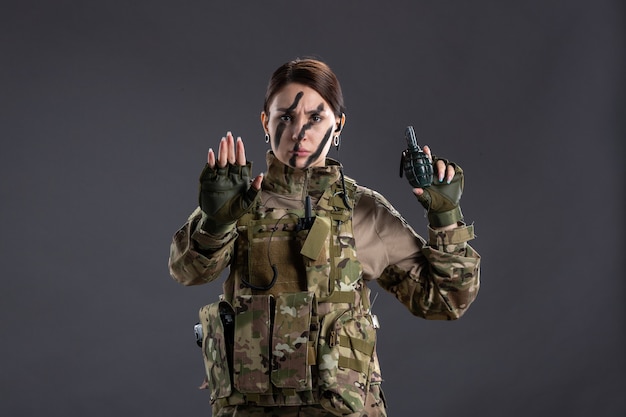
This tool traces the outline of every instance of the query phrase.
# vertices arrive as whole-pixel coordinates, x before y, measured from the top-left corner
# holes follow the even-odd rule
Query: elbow
[[[189,263],[183,262],[181,258],[174,260],[171,257],[168,266],[170,275],[175,281],[184,286],[190,286],[197,285],[207,282],[203,278],[204,274],[200,271],[194,263]]]
[[[441,297],[447,308],[448,312],[449,320],[457,320],[465,315],[467,311],[476,298],[480,287],[479,271],[476,268],[472,273],[468,273],[461,281],[461,285],[447,287],[445,291],[441,291]]]
[[[446,294],[438,293],[438,296],[431,298],[425,300],[421,298],[420,302],[413,303],[409,306],[409,310],[415,315],[429,320],[452,321],[460,319],[466,312],[475,298],[467,293],[462,294],[449,292]]]
[[[464,315],[467,310],[468,309],[455,309],[451,311],[450,311],[448,315],[448,320],[450,321],[454,321],[459,319]]]
[[[191,286],[203,284],[208,282],[203,276],[188,270],[182,269],[178,270],[174,269],[170,269],[170,274],[173,279],[180,284],[184,286]]]
[[[457,297],[449,297],[445,300],[448,307],[448,320],[457,320],[464,316],[468,309],[475,299],[477,294],[477,286],[470,291]]]
[[[189,286],[193,285],[193,279],[188,275],[184,269],[178,267],[174,264],[169,264],[169,270],[170,276],[178,283],[184,286]]]

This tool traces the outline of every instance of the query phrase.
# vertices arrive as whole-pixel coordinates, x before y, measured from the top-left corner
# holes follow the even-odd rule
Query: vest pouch
[[[270,322],[273,297],[269,295],[238,295],[235,299],[235,316],[233,346],[233,385],[240,392],[244,394],[254,393],[255,394],[269,392],[270,386]]]
[[[303,257],[300,254],[302,243],[308,231],[295,231],[295,222],[290,217],[282,220],[264,219],[253,224],[248,230],[246,236],[247,242],[243,242],[243,246],[247,245],[246,258],[247,270],[243,272],[250,284],[274,295],[303,291],[307,290],[306,271]],[[264,224],[270,221],[273,223]]]
[[[232,344],[234,311],[229,303],[225,301],[221,301],[207,305],[200,309],[199,315],[204,337],[202,343],[202,349],[207,379],[210,390],[211,399],[224,398],[231,395],[231,367],[232,363],[231,350]]]
[[[272,362],[271,381],[275,387],[293,389],[297,391],[312,390],[310,359],[314,351],[313,345],[309,343],[312,331],[311,325],[315,299],[314,294],[306,292],[283,294],[276,297],[275,313],[272,340]]]
[[[355,313],[348,309],[335,320],[322,328],[325,336],[320,336],[320,345],[318,349],[318,364],[320,384],[320,403],[327,411],[339,416],[355,413],[363,409],[369,387],[370,365],[375,347],[376,334],[370,314]]]

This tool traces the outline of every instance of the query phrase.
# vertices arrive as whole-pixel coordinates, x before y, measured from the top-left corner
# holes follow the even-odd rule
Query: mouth
[[[297,148],[296,148],[291,151],[290,150],[290,155],[294,157],[304,157],[310,155],[310,152],[306,150]]]

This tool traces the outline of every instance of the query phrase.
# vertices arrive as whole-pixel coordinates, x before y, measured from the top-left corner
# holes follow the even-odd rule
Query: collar
[[[263,184],[263,189],[271,192],[288,196],[293,196],[304,197],[307,193],[313,197],[319,197],[333,183],[340,179],[342,166],[338,161],[330,158],[326,158],[324,166],[299,169],[288,166],[279,161],[270,149],[266,155],[266,160],[268,168]]]

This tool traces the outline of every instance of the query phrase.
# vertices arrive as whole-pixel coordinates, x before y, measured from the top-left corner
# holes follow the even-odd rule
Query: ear
[[[262,111],[260,115],[260,119],[265,133],[268,134],[269,134],[268,126],[269,118],[265,112],[266,111]]]
[[[346,118],[344,112],[343,114],[342,112],[341,117],[336,117],[336,127],[335,132],[337,132],[339,134],[342,130],[345,124],[345,120]]]

